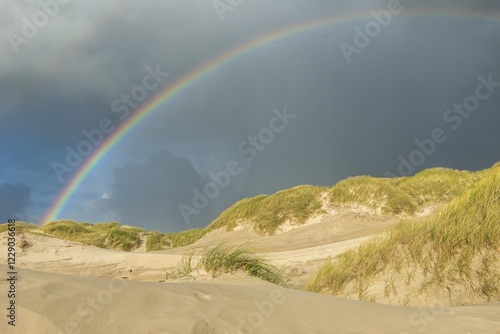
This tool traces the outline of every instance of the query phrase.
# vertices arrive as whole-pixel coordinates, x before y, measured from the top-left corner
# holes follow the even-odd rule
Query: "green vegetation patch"
[[[152,251],[186,246],[194,243],[210,232],[219,229],[232,230],[240,224],[249,224],[255,231],[270,235],[274,234],[277,228],[287,221],[297,224],[302,224],[313,215],[321,213],[322,207],[322,194],[327,193],[330,204],[345,205],[362,205],[382,214],[397,214],[412,215],[423,206],[445,203],[462,194],[486,174],[486,171],[476,172],[460,171],[442,168],[433,168],[421,172],[412,177],[386,178],[375,178],[367,176],[352,177],[339,182],[331,188],[304,185],[277,192],[271,195],[261,195],[239,201],[221,213],[213,222],[203,229],[192,229],[175,233],[147,232],[137,227],[121,226],[117,222],[100,224],[78,223],[71,221],[56,221],[40,228],[33,224],[17,223],[18,230],[45,233],[58,237],[104,248],[130,250],[139,246],[141,234],[147,236],[146,251]],[[7,230],[7,224],[1,224],[0,232]],[[491,168],[498,168],[499,162]]]
[[[237,246],[223,243],[198,255],[191,251],[185,254],[177,266],[174,276],[178,277],[188,275],[194,271],[199,269],[203,269],[214,277],[227,273],[233,273],[241,270],[251,276],[282,286],[286,286],[289,280],[283,273],[282,268],[278,268],[267,260],[257,255],[254,250],[247,245],[239,245]],[[200,259],[197,265],[193,265],[193,260],[196,255]]]
[[[29,232],[38,230],[38,226],[34,225],[34,224],[17,221],[15,224],[16,228],[16,232]],[[8,224],[6,223],[4,224],[0,224],[0,233],[2,233],[8,231]]]
[[[191,230],[180,231],[182,232],[171,233],[167,234],[173,248],[181,247],[186,246],[192,244],[202,238],[205,234],[205,229],[189,229]]]
[[[310,291],[340,295],[344,294],[348,284],[356,290],[360,297],[376,276],[392,277],[400,274],[404,268],[419,268],[425,277],[416,293],[432,290],[439,291],[459,285],[470,295],[491,300],[500,300],[500,186],[500,166],[496,165],[489,170],[481,172],[482,179],[478,181],[469,189],[421,222],[413,220],[402,221],[391,228],[386,237],[378,237],[362,244],[358,249],[346,251],[336,259],[329,260],[319,271],[316,276],[308,285],[306,289]]]
[[[412,177],[394,179],[394,183],[411,196],[418,205],[422,205],[449,201],[463,193],[473,185],[480,177],[480,173],[441,168],[426,169]]]
[[[376,211],[379,210],[385,214],[398,214],[402,213],[413,214],[416,210],[416,206],[412,197],[406,192],[393,184],[390,179],[376,178],[365,176],[358,176],[349,178],[339,182],[331,189],[329,194],[331,203],[336,204],[358,204],[366,206]]]
[[[319,196],[327,188],[317,187],[308,185],[304,185],[281,191],[269,196],[265,195],[260,195],[253,198],[245,199],[238,202],[226,210],[213,222],[207,228],[207,232],[220,228],[231,230],[241,222],[250,222],[256,231],[268,234],[273,234],[279,226],[289,219],[298,224],[302,224],[310,217],[315,214],[320,212],[322,206]]]
[[[147,238],[146,247],[146,251],[153,251],[182,247],[193,244],[194,243],[203,237],[207,232],[203,229],[191,229],[183,231],[174,233],[170,233],[152,232],[148,234]]]
[[[135,227],[127,227],[121,226],[117,223],[103,223],[93,224],[79,223],[71,221],[55,221],[44,226],[40,229],[47,234],[53,236],[67,240],[78,242],[88,245],[96,246],[102,248],[129,251],[140,246],[141,242],[141,233],[145,233],[145,230]]]
[[[421,207],[425,205],[431,205],[448,202],[463,193],[479,180],[482,172],[472,172],[441,168],[431,168],[410,177],[388,178],[375,178],[368,176],[360,176],[348,178],[337,183],[330,191],[330,201],[334,204],[358,204],[366,206],[371,209],[386,214],[405,214],[412,215]]]
[[[167,234],[158,232],[152,232],[147,235],[146,247],[146,251],[155,251],[167,249],[172,247],[172,244]]]

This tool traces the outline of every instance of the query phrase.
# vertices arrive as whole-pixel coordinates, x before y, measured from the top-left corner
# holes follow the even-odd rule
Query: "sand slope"
[[[428,309],[420,309],[361,302],[281,288],[268,283],[254,281],[237,283],[162,283],[100,279],[46,273],[24,269],[19,271],[18,292],[18,317],[16,329],[8,332],[19,333],[195,333],[294,333],[298,334],[313,333],[457,333],[500,333],[500,303],[481,306]],[[7,332],[6,323],[2,320],[2,333]],[[5,273],[7,268],[2,264],[0,272]]]
[[[262,236],[246,228],[231,232],[215,231],[191,246],[154,252],[125,252],[102,249],[73,242],[30,233],[20,233],[21,237],[32,245],[24,251],[18,251],[17,262],[20,267],[58,273],[101,278],[127,278],[132,280],[153,281],[157,282],[166,278],[166,272],[177,265],[183,254],[193,249],[199,251],[222,242],[229,242],[237,244],[246,243],[256,248],[262,255],[278,266],[284,266],[287,272],[293,272],[291,286],[302,289],[326,258],[338,255],[347,249],[354,247],[394,223],[395,219],[348,217],[343,216],[336,219],[327,219],[309,225],[297,227],[286,233],[274,236]],[[6,263],[7,233],[0,233],[0,263]]]
[[[266,334],[395,333],[399,334],[428,333],[500,333],[500,303],[460,307],[431,307],[413,308],[356,301],[299,291],[324,260],[356,245],[392,224],[397,220],[343,215],[292,229],[286,233],[271,237],[262,237],[245,228],[230,233],[217,231],[193,245],[182,248],[149,253],[113,251],[28,233],[18,235],[18,239],[23,238],[32,245],[17,254],[18,283],[16,300],[17,324],[15,328],[7,325],[6,240],[6,233],[0,234],[0,309],[4,310],[0,322],[0,333],[42,334],[71,333],[93,334],[97,333],[216,334]],[[214,279],[209,275],[199,275],[195,281],[188,279],[164,282],[166,269],[174,267],[188,249],[200,249],[228,240],[235,243],[247,242],[261,250],[261,255],[278,265],[283,265],[292,278],[291,286],[296,289],[287,289],[240,274],[220,276]]]

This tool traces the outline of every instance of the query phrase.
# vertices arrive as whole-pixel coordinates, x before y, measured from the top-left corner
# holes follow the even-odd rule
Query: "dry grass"
[[[41,227],[31,224],[20,222],[16,222],[16,230],[19,232],[27,232],[49,236],[82,243],[82,244],[96,246],[101,248],[128,251],[139,247],[141,241],[140,236],[146,232],[144,230],[136,227],[130,227],[120,226],[120,224],[115,222],[111,223],[100,223],[96,224],[82,223],[66,220],[61,220],[53,222]],[[7,229],[7,223],[0,226],[0,233]]]
[[[321,206],[320,195],[326,188],[304,185],[281,191],[269,196],[265,195],[260,195],[256,197],[242,200],[238,202],[226,210],[215,220],[207,228],[207,232],[221,228],[231,230],[236,227],[239,222],[251,222],[252,226],[255,230],[265,234],[273,234],[279,226],[288,220],[298,224],[302,224],[311,216],[321,211]]]
[[[192,229],[188,230],[174,233],[170,233],[152,232],[147,233],[146,251],[154,251],[180,247],[186,246],[192,244],[200,239],[204,236],[206,232],[202,229]]]
[[[469,189],[423,221],[405,220],[393,226],[385,237],[378,237],[363,244],[355,250],[350,250],[327,262],[308,285],[306,290],[344,296],[347,290],[360,294],[373,283],[381,280],[391,282],[388,277],[405,274],[408,288],[418,283],[418,288],[413,294],[434,294],[440,291],[448,291],[450,304],[465,303],[475,300],[499,300],[500,276],[499,256],[500,244],[500,166],[496,166],[473,177],[481,178]],[[444,197],[448,191],[438,191],[436,196]],[[389,282],[386,286],[386,291],[394,290]],[[460,290],[460,297],[452,295]],[[464,186],[465,182],[458,185],[457,189]],[[412,275],[411,267],[415,269]],[[421,280],[416,282],[416,276]],[[415,275],[415,271],[421,274]]]
[[[52,222],[40,228],[41,231],[48,235],[64,239],[102,248],[129,251],[140,246],[141,242],[141,233],[146,233],[143,229],[132,227],[124,227],[115,222],[113,223],[101,223],[97,224],[81,223],[70,221],[59,221]]]
[[[181,260],[173,271],[171,271],[170,276],[179,277],[190,275],[194,271],[200,269],[204,270],[214,277],[227,273],[233,273],[239,271],[243,271],[247,274],[278,285],[286,286],[288,281],[281,268],[276,267],[267,260],[261,257],[256,255],[255,250],[247,245],[231,245],[226,243],[222,243],[198,255],[193,251],[188,252]],[[193,261],[195,256],[199,258],[198,264],[194,265]]]
[[[140,245],[140,235],[147,235],[146,251],[153,251],[186,246],[194,243],[213,230],[222,229],[230,231],[242,223],[246,223],[256,231],[268,235],[273,235],[280,226],[286,222],[291,222],[299,225],[305,223],[309,217],[322,213],[323,207],[322,196],[327,192],[330,205],[365,206],[379,214],[411,216],[424,206],[439,203],[445,203],[460,195],[482,176],[484,172],[471,172],[440,168],[426,170],[411,177],[402,177],[393,179],[364,176],[353,177],[339,182],[331,188],[304,185],[281,191],[271,195],[262,195],[241,200],[224,211],[213,222],[203,229],[194,229],[173,233],[147,232],[141,229],[120,227],[118,223],[97,224],[79,223],[68,221],[57,221],[40,228],[30,224],[18,223],[18,229],[24,229],[34,233],[45,233],[58,237],[104,248],[130,250]],[[0,232],[8,227],[0,224]]]
[[[173,233],[149,232],[137,227],[126,226],[122,226],[117,222],[92,224],[88,223],[83,223],[67,220],[54,221],[42,227],[35,225],[22,222],[16,222],[16,230],[19,232],[27,232],[40,234],[77,242],[87,245],[95,246],[100,248],[130,251],[139,247],[141,243],[141,236],[147,236],[146,251],[153,251],[185,246],[193,243],[200,239],[206,232],[202,229],[194,229]],[[0,224],[0,233],[8,230],[8,224]]]
[[[392,183],[390,179],[376,178],[365,176],[358,176],[349,178],[338,183],[329,192],[331,204],[356,204],[366,206],[382,214],[398,214],[405,213],[410,215],[415,213],[416,209],[416,205],[413,199],[409,194]]]
[[[464,192],[480,179],[482,172],[478,172],[460,171],[451,169],[439,168],[431,168],[423,171],[412,177],[397,178],[392,180],[397,186],[410,195],[417,205],[422,205],[447,202],[458,196]]]
[[[16,232],[30,232],[39,228],[35,225],[34,224],[18,221],[16,223],[15,222]],[[0,233],[8,231],[8,225],[7,223],[5,224],[0,224]]]
[[[333,186],[329,193],[331,203],[340,205],[351,204],[363,205],[381,214],[401,214],[412,215],[420,208],[425,205],[447,202],[461,194],[480,178],[480,173],[476,173],[442,168],[433,168],[421,172],[412,177],[403,177],[391,179],[387,178],[375,178],[368,176],[359,176],[346,179]]]

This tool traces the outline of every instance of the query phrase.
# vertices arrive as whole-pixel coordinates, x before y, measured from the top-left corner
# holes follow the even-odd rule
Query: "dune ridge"
[[[0,325],[0,333],[180,333],[207,334],[290,333],[294,334],[339,333],[500,333],[500,300],[495,282],[499,245],[498,220],[500,216],[500,163],[487,170],[472,172],[437,169],[424,171],[412,177],[390,179],[361,176],[341,181],[332,188],[301,186],[269,196],[262,196],[236,203],[205,229],[169,235],[114,223],[94,224],[60,221],[41,227],[23,223],[17,224],[17,324],[15,328],[3,321]],[[447,253],[447,263],[471,263],[470,270],[478,270],[477,263],[486,263],[490,274],[483,278],[490,290],[485,294],[484,285],[474,288],[489,298],[466,299],[467,294],[446,295],[447,285],[481,281],[477,275],[459,276],[465,272],[435,270],[447,268],[439,260]],[[420,287],[412,281],[404,290],[398,286],[396,272],[402,268],[420,270],[418,259],[427,259],[429,279],[436,284],[424,298],[418,295]],[[0,225],[0,281],[7,280],[7,231]],[[148,239],[152,235],[158,250],[148,251]],[[243,249],[240,257],[231,255],[231,251]],[[206,255],[215,251],[216,256],[207,261]],[[280,285],[259,279],[269,277]],[[425,276],[415,274],[409,278],[417,280]],[[433,256],[433,246],[441,256]],[[252,276],[252,271],[265,274]],[[278,214],[275,219],[268,210]]]

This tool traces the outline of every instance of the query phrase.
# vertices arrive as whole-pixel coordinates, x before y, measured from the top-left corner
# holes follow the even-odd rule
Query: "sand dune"
[[[324,260],[358,244],[394,223],[395,219],[366,219],[343,217],[336,221],[318,221],[310,225],[293,228],[286,233],[270,237],[263,237],[245,228],[230,233],[217,231],[193,245],[183,248],[149,253],[112,251],[39,235],[27,233],[22,237],[32,245],[17,254],[18,275],[16,303],[16,327],[8,326],[4,315],[0,327],[0,333],[104,333],[209,334],[287,333],[296,334],[365,333],[465,333],[500,333],[500,303],[460,307],[443,307],[439,306],[416,308],[369,303],[300,291]],[[174,267],[188,249],[202,249],[226,240],[238,243],[245,242],[260,249],[261,255],[278,265],[283,265],[292,279],[290,288],[283,288],[240,273],[223,275],[216,278],[202,272],[191,278],[165,282],[167,269]],[[0,263],[6,263],[6,233],[0,235]],[[7,267],[0,264],[0,279],[5,282]],[[2,308],[6,314],[5,298],[1,298]]]
[[[233,243],[246,243],[252,246],[278,266],[284,266],[287,270],[305,274],[292,279],[292,286],[302,288],[308,279],[321,264],[324,259],[337,255],[345,250],[356,246],[376,233],[382,231],[396,221],[395,219],[376,220],[374,221],[351,217],[335,220],[328,220],[295,228],[287,233],[274,236],[262,236],[246,228],[231,232],[215,231],[195,244],[180,248],[154,252],[125,252],[108,250],[73,242],[25,232],[23,238],[32,245],[24,252],[18,253],[17,261],[20,267],[66,274],[104,278],[127,278],[132,280],[153,281],[164,280],[167,269],[175,267],[185,253],[190,250],[202,250],[209,246],[229,241]],[[6,246],[7,233],[0,233],[0,249]],[[7,251],[0,251],[0,261],[6,262]]]
[[[500,303],[468,307],[418,309],[354,301],[281,288],[265,282],[248,281],[217,283],[161,283],[89,278],[47,273],[24,269],[19,271],[18,292],[18,317],[16,330],[8,332],[25,333],[194,333],[294,333],[299,334],[312,333],[500,333]],[[5,332],[5,321],[2,322],[2,333]],[[6,267],[2,265],[0,271],[6,273]]]

